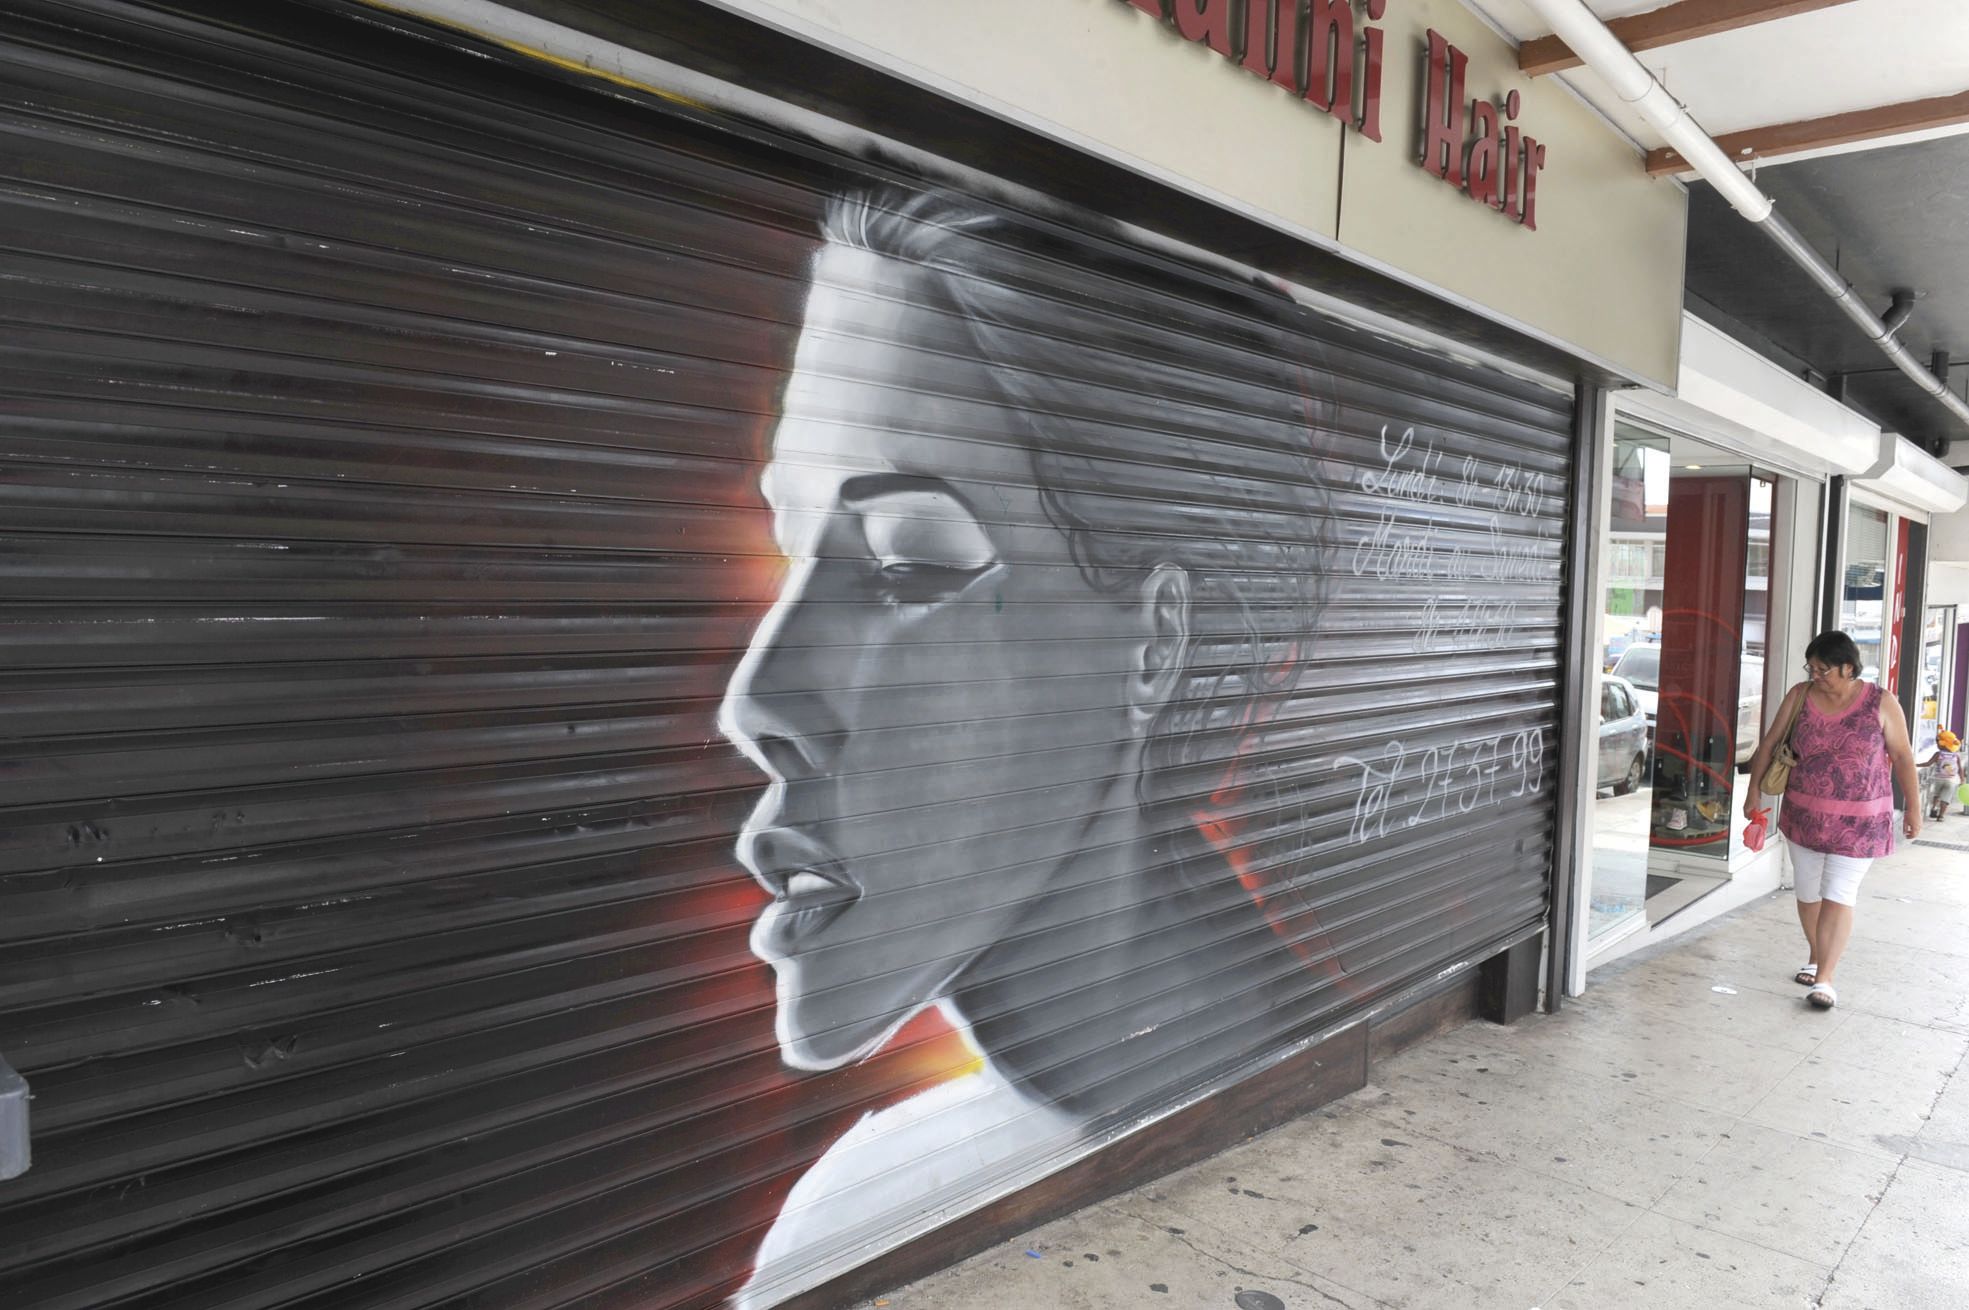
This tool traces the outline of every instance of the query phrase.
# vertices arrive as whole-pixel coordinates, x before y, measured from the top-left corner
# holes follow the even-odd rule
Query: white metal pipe
[[[1602,77],[1621,100],[1633,106],[1693,168],[1707,180],[1748,220],[1762,223],[1774,203],[1751,182],[1634,55],[1581,0],[1525,0],[1584,63]]]
[[[1582,0],[1524,0],[1527,5],[1542,16],[1557,35],[1625,101],[1638,111],[1705,181],[1709,182],[1742,216],[1761,227],[1788,256],[1798,263],[1911,381],[1942,404],[1963,424],[1969,427],[1969,406],[1895,340],[1892,329],[1854,296],[1847,281],[1774,210],[1774,202],[1757,187]]]

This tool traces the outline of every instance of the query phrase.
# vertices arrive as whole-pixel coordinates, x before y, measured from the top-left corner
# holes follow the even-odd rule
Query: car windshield
[[[1659,646],[1651,645],[1631,646],[1622,654],[1613,672],[1638,686],[1651,691],[1658,689]]]

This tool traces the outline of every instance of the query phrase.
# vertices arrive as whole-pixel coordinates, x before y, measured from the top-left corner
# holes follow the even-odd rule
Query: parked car
[[[1649,725],[1641,710],[1638,690],[1624,678],[1608,674],[1603,680],[1599,728],[1598,787],[1610,787],[1616,795],[1627,795],[1640,786],[1647,773],[1651,737]]]
[[[1641,712],[1651,734],[1654,727],[1657,707],[1661,647],[1657,642],[1629,645],[1622,653],[1611,671],[1612,677],[1625,681],[1636,694]]]
[[[1656,631],[1644,631],[1639,628],[1616,634],[1607,640],[1603,665],[1605,671],[1612,671],[1623,653],[1634,644],[1660,643],[1660,633]]]

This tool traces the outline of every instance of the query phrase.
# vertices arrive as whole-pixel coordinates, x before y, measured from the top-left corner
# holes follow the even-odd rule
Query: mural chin
[[[856,1063],[874,1053],[910,1018],[925,1005],[921,1002],[885,1013],[869,1013],[867,1008],[876,998],[844,997],[845,988],[815,990],[803,970],[801,956],[773,958],[757,947],[757,936],[779,912],[776,907],[767,909],[755,931],[755,951],[771,961],[776,980],[776,1009],[775,1032],[784,1063],[790,1068],[817,1073]]]
[[[887,897],[866,898],[863,881],[820,843],[782,825],[747,831],[740,845],[741,861],[775,897],[753,924],[751,950],[775,970],[775,1031],[784,1062],[791,1068],[818,1073],[865,1059],[941,992],[952,966],[940,957],[924,958],[909,946],[934,937],[935,907],[920,892],[889,878]],[[770,793],[760,808],[772,810],[780,797]]]
[[[833,855],[828,845],[771,820],[741,842],[741,859],[774,897],[752,927],[751,947],[776,972],[776,1032],[786,1064],[802,1070],[825,1070],[866,1058],[921,1009],[951,996],[954,983],[1018,933],[1021,921],[1041,910],[1051,890],[1072,885],[1085,869],[1073,856],[1085,835],[1084,823],[1064,814],[1020,842],[1003,839],[1004,828],[1018,824],[1013,806],[1031,810],[1030,802],[983,798],[968,807],[968,827],[927,850],[914,845],[908,827],[882,814],[839,819],[831,826],[867,854],[843,859]],[[936,775],[917,769],[910,784],[891,784],[905,801],[917,798]],[[1091,789],[1065,787],[1066,802],[1089,801]],[[829,785],[826,796],[838,796],[842,788]],[[762,809],[777,805],[770,794]]]

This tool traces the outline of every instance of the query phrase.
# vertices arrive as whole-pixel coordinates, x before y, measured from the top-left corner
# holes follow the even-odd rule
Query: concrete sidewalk
[[[1825,1307],[1840,1310],[1940,1310],[1969,1300],[1969,852],[1916,845],[1877,865],[1864,886],[1834,1012],[1810,1010],[1790,975],[1805,956],[1788,890],[1592,975],[1587,996],[1507,1028],[1477,1022],[1391,1059],[1354,1095],[1194,1167],[1095,1206],[866,1304],[905,1310],[1129,1310],[1145,1306],[1609,1310],[1613,1307]],[[1969,842],[1969,820],[1927,831],[1939,841]]]

